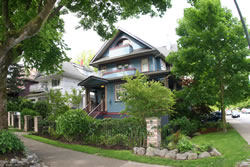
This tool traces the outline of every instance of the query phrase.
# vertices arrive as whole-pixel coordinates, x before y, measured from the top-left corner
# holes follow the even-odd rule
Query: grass
[[[209,142],[223,154],[222,156],[206,158],[203,159],[182,161],[165,159],[166,158],[139,156],[134,154],[130,151],[126,150],[108,150],[89,146],[73,144],[67,144],[45,138],[37,136],[31,135],[23,135],[25,137],[45,143],[60,147],[91,154],[123,160],[127,160],[139,162],[152,164],[169,165],[181,167],[212,167],[210,166],[217,167],[234,167],[236,163],[246,159],[250,157],[250,148],[246,141],[234,130],[232,129],[225,134],[221,132],[212,133],[195,137],[191,140],[197,144],[201,144]]]

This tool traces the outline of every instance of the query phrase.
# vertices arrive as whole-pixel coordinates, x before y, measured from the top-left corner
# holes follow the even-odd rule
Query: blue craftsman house
[[[81,82],[80,81],[79,85],[84,87],[86,92],[86,106],[85,110],[89,113],[89,115],[95,118],[120,118],[120,112],[125,108],[124,103],[120,99],[121,84],[125,81],[121,80],[125,76],[130,75],[134,75],[137,70],[142,73],[146,74],[151,79],[162,81],[163,84],[171,89],[176,89],[179,87],[176,82],[173,78],[169,77],[170,69],[170,65],[165,60],[165,58],[171,50],[165,47],[157,48],[154,47],[144,41],[120,28],[118,28],[118,31],[113,38],[106,42],[103,46],[91,61],[90,64],[92,66],[98,68],[99,76],[90,76]]]

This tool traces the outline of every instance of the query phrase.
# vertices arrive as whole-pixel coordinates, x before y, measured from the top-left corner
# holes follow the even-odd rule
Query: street
[[[232,118],[230,114],[230,116],[226,116],[227,123],[228,121],[240,134],[248,143],[250,146],[250,114],[242,114],[241,113],[240,118]]]

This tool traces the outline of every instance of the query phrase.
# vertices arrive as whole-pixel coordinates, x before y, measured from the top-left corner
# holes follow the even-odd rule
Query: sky
[[[168,9],[166,13],[162,18],[156,17],[152,18],[149,16],[142,16],[138,19],[135,18],[126,20],[122,20],[115,24],[116,27],[120,27],[124,29],[145,41],[150,44],[156,47],[165,46],[175,43],[178,38],[175,32],[175,28],[178,26],[177,21],[183,17],[184,9],[190,7],[186,0],[172,0],[172,8]],[[66,43],[72,50],[66,52],[68,57],[74,59],[79,55],[85,50],[92,50],[96,53],[100,49],[104,42],[96,32],[91,30],[85,31],[82,29],[74,29],[78,24],[78,20],[72,13],[67,15],[63,16],[65,23],[65,30],[64,39]],[[247,24],[250,25],[250,9],[249,11],[250,4],[250,0],[237,0],[239,6],[243,16],[247,19]],[[240,18],[233,0],[221,0],[222,6],[232,10],[233,16]]]

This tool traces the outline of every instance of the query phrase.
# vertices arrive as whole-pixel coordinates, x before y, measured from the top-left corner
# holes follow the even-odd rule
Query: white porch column
[[[14,112],[11,112],[11,125],[14,129]]]

